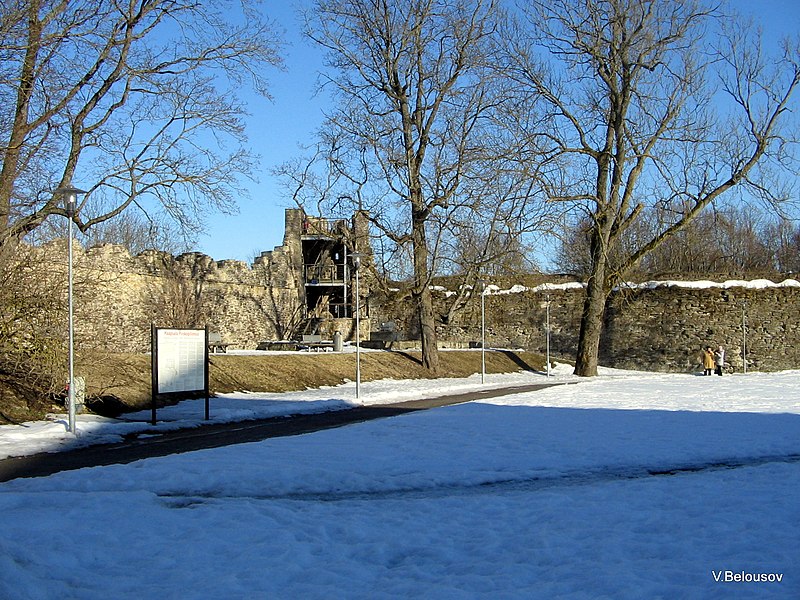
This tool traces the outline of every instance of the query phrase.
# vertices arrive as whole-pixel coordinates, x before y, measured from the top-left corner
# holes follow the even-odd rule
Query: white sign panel
[[[158,362],[158,393],[164,393],[205,390],[205,330],[163,329],[157,329]]]

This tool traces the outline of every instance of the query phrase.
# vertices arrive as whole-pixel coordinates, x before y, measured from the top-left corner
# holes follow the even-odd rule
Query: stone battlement
[[[354,327],[341,324],[352,320],[351,288],[346,267],[341,279],[324,283],[306,279],[309,258],[320,256],[345,266],[351,242],[344,237],[357,228],[342,228],[342,237],[326,237],[304,228],[303,212],[287,210],[287,230],[283,245],[263,254],[251,263],[228,260],[218,261],[198,252],[176,256],[151,250],[132,257],[123,246],[104,245],[86,250],[75,244],[75,281],[76,345],[129,352],[149,351],[150,324],[179,327],[207,325],[234,349],[253,349],[266,340],[298,339],[301,333],[329,334],[337,327],[346,338],[354,336]],[[695,370],[700,347],[721,344],[727,348],[730,366],[741,371],[745,343],[749,370],[774,370],[800,368],[800,282],[793,281],[649,282],[622,286],[613,292],[607,309],[600,355],[601,364],[618,367],[678,372]],[[519,348],[544,353],[546,346],[546,313],[549,300],[551,353],[570,361],[575,356],[583,298],[582,283],[555,278],[535,286],[513,285],[489,286],[486,301],[487,344],[492,347]],[[451,345],[468,346],[480,339],[480,297],[461,293],[462,307],[451,309],[457,292],[438,287],[434,289],[439,339]],[[418,338],[408,294],[399,291],[383,293],[372,291],[362,278],[362,340],[368,336],[370,323],[394,322],[398,341]],[[66,259],[63,241],[43,246],[41,265],[66,282]],[[313,322],[316,332],[303,330]]]

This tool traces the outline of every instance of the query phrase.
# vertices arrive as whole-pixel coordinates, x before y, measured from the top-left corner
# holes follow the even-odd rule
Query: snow
[[[110,598],[800,598],[800,371],[713,377],[655,374],[604,370],[598,378],[576,380],[560,365],[551,380],[565,385],[301,435],[0,484],[0,598]],[[340,409],[353,403],[353,383],[338,387],[276,395],[235,394],[212,400],[212,414],[217,420],[282,411]],[[379,403],[482,388],[479,377],[455,380],[369,382],[360,387],[365,403]],[[0,443],[29,449],[26,434],[62,444],[64,424],[60,422],[0,428]],[[118,423],[79,417],[82,444],[119,427],[143,427],[142,423]],[[199,421],[202,402],[159,412],[172,426]],[[489,375],[489,387],[543,382],[544,374]]]
[[[789,287],[793,288],[800,287],[800,282],[794,279],[787,279],[778,283],[763,279],[756,280],[729,280],[722,282],[716,282],[708,280],[692,281],[674,281],[670,280],[656,281],[648,281],[640,283],[628,282],[623,283],[616,287],[615,290],[626,289],[654,289],[664,287],[674,287],[688,289],[711,289],[715,288],[724,289],[738,288],[755,289],[782,288]],[[560,284],[546,283],[533,287],[516,284],[505,290],[494,284],[487,285],[484,292],[488,295],[501,295],[516,294],[526,292],[538,293],[545,292],[583,289],[586,284],[579,282],[568,282]],[[430,288],[435,291],[445,292],[449,295],[454,294],[439,285]]]
[[[651,281],[640,283],[626,283],[619,287],[634,289],[654,289],[660,287],[676,287],[688,289],[708,289],[715,288],[728,289],[740,287],[750,289],[762,289],[788,287],[800,287],[800,282],[793,279],[787,279],[779,283],[764,279],[758,279],[754,280],[729,280],[724,282],[702,281]]]

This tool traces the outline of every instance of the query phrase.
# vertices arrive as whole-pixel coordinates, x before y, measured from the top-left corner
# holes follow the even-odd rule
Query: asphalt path
[[[536,391],[565,383],[561,382],[488,389],[391,404],[365,406],[327,412],[278,417],[229,423],[205,424],[189,429],[165,432],[146,430],[131,434],[118,443],[95,445],[79,449],[31,455],[0,460],[0,482],[25,477],[41,477],[64,471],[96,466],[131,463],[137,460],[263,440],[268,438],[298,435],[411,412],[514,394]]]

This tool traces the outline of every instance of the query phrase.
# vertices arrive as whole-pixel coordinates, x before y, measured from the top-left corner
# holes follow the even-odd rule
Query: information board
[[[201,391],[205,390],[206,344],[206,335],[205,330],[184,329],[157,329],[158,359],[157,363],[158,375],[158,393],[167,393]]]
[[[160,401],[174,402],[186,398],[195,398],[199,395],[205,396],[205,419],[209,421],[210,415],[209,401],[208,340],[208,329],[185,329],[157,328],[154,323],[151,327],[151,380],[152,414],[151,421],[154,426],[157,421],[156,411]]]

